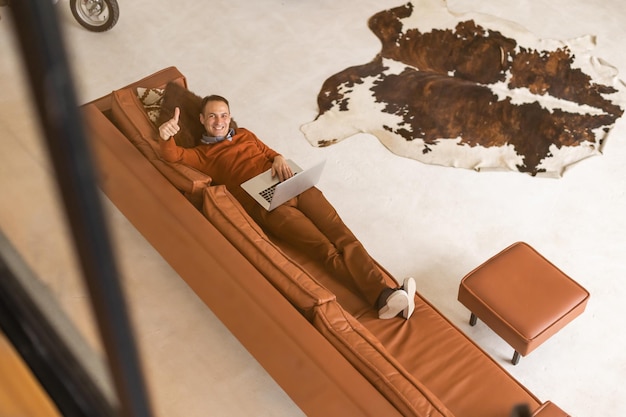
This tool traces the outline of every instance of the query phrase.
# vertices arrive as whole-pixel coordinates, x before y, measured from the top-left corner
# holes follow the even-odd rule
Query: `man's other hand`
[[[271,170],[272,177],[278,176],[279,181],[283,181],[292,177],[294,174],[284,157],[282,155],[278,155],[274,158]]]

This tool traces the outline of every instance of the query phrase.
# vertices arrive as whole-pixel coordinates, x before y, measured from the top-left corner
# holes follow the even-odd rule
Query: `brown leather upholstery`
[[[539,402],[522,386],[516,382],[459,331],[451,332],[453,325],[418,294],[416,300],[416,314],[407,322],[401,320],[387,321],[378,319],[376,311],[366,304],[354,289],[344,287],[321,269],[311,269],[315,274],[308,273],[295,259],[305,259],[305,255],[292,250],[289,257],[259,228],[223,186],[213,186],[206,190],[203,211],[220,232],[297,308],[305,314],[322,334],[405,415],[418,415],[426,410],[433,415],[456,415],[506,415],[512,404],[523,403],[539,406]],[[320,278],[324,285],[331,285],[341,295],[341,303],[334,302],[336,296],[326,289],[314,276]],[[487,395],[492,397],[488,403],[483,400]],[[352,307],[358,320],[349,311]],[[423,375],[420,381],[413,375]],[[440,364],[446,364],[445,369],[440,369]],[[429,388],[436,389],[436,395]],[[348,307],[342,308],[344,301]]]
[[[459,301],[484,322],[522,355],[526,355],[536,348],[584,311],[590,294],[585,289],[566,275],[526,243],[517,242],[502,251],[466,275],[461,281],[458,297]]]
[[[548,401],[538,409],[531,415],[534,417],[569,417],[570,415],[566,413],[553,403]]]
[[[500,417],[508,415],[515,404],[527,403],[533,411],[539,409],[541,402],[444,317],[420,295],[416,295],[416,313],[409,319],[378,320],[374,309],[365,302],[354,288],[333,278],[308,256],[263,233],[223,186],[209,186],[209,181],[199,183],[202,211],[197,210],[182,196],[194,196],[187,183],[175,181],[179,167],[162,168],[136,139],[150,140],[151,128],[139,134],[136,103],[128,91],[143,84],[138,82],[86,105],[85,109],[102,174],[102,187],[109,197],[211,309],[309,416],[391,416],[395,415],[416,416]],[[169,68],[141,81],[146,88],[182,77],[175,68]],[[395,280],[381,267],[391,285]],[[229,293],[229,302],[224,301],[224,293]],[[114,127],[111,118],[123,132]]]
[[[207,217],[216,227],[265,277],[299,310],[305,314],[328,340],[363,374],[367,376],[394,404],[405,416],[418,415],[428,409],[428,415],[437,416],[452,416],[442,403],[424,386],[417,381],[396,362],[375,337],[335,301],[335,295],[322,286],[316,279],[278,248],[253,221],[224,186],[215,186],[205,190],[205,203],[203,210]]]
[[[416,378],[393,357],[379,340],[353,317],[346,312],[337,302],[333,301],[316,307],[313,323],[318,330],[365,376],[406,416],[453,416],[452,412],[430,391],[426,385]]]

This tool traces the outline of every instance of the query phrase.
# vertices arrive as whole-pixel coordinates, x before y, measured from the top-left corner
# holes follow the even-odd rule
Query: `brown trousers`
[[[317,188],[313,187],[270,212],[267,211],[257,204],[247,205],[246,210],[255,221],[269,233],[309,254],[324,265],[328,271],[339,278],[353,282],[360,290],[367,301],[375,305],[380,293],[388,287],[380,271],[363,246],[343,222],[334,208]]]

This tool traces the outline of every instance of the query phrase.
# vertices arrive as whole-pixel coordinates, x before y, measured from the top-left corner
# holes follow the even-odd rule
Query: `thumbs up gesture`
[[[179,107],[175,107],[174,114],[173,118],[163,123],[159,128],[159,133],[160,137],[164,140],[168,140],[177,133],[179,132],[180,128],[179,123],[180,111]]]

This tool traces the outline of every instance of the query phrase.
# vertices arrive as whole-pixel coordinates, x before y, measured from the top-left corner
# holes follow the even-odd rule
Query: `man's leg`
[[[414,308],[413,298],[415,291],[414,281],[410,277],[400,292],[398,288],[390,288],[386,283],[381,272],[364,248],[339,217],[335,210],[317,189],[311,189],[297,198],[286,203],[271,212],[267,212],[259,206],[250,208],[249,214],[268,232],[310,254],[320,261],[339,278],[352,282],[360,289],[366,300],[378,309],[380,319],[389,319],[401,313],[404,318],[409,318]],[[407,282],[413,282],[412,293],[410,288],[405,288]]]
[[[350,273],[353,280],[361,290],[369,302],[375,305],[382,291],[388,287],[380,270],[361,243],[344,223],[334,208],[317,188],[312,188],[299,195],[297,202],[297,207],[320,231],[333,245],[342,257],[346,267]]]
[[[301,194],[298,199],[298,207],[320,230],[330,240],[343,256],[344,261],[354,280],[370,302],[377,306],[380,319],[395,317],[400,309],[404,318],[408,319],[412,314],[415,308],[414,297],[416,290],[416,283],[412,277],[405,278],[402,284],[402,292],[388,287],[380,270],[360,242],[343,222],[332,206],[318,189],[313,188]]]
[[[304,251],[325,265],[326,268],[339,278],[355,284],[369,303],[375,305],[381,292],[388,287],[385,283],[381,274],[360,244],[339,218],[333,207],[323,198],[301,198],[310,192],[306,191],[298,197],[269,212],[259,206],[250,209],[249,213],[266,231]],[[313,220],[307,214],[312,212],[308,206],[319,204]],[[321,196],[320,191],[315,189],[316,193]],[[307,208],[307,212],[303,212],[301,208]],[[320,230],[320,223],[325,230]],[[373,267],[366,267],[367,262]]]
[[[264,230],[310,255],[315,259],[324,264],[326,268],[336,273],[339,277],[348,281],[352,280],[349,272],[336,248],[328,239],[295,205],[295,199],[269,212],[259,206],[249,210],[249,214]]]

